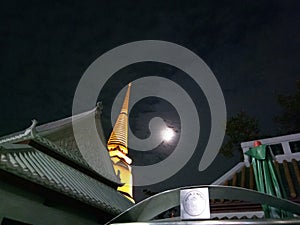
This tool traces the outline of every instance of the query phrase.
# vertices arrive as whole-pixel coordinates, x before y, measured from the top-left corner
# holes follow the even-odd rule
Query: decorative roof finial
[[[25,134],[25,135],[32,134],[30,135],[35,136],[36,132],[36,127],[37,123],[38,123],[36,119],[34,119],[33,118],[32,123],[30,127],[26,129]]]

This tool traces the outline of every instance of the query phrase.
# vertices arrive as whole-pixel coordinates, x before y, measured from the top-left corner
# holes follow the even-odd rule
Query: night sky
[[[248,1],[159,1],[115,1],[111,2],[97,1],[47,1],[3,1],[0,10],[0,80],[1,86],[0,135],[4,135],[27,128],[35,117],[41,124],[72,115],[72,101],[78,82],[91,63],[104,53],[120,45],[139,40],[164,40],[184,46],[194,52],[204,60],[214,73],[223,91],[226,103],[228,118],[242,110],[259,120],[262,134],[275,135],[279,130],[271,118],[280,113],[280,108],[276,101],[275,95],[293,93],[296,88],[296,81],[300,76],[300,1]],[[183,73],[172,67],[155,63],[140,63],[120,70],[105,86],[99,97],[104,104],[103,125],[107,137],[111,133],[110,114],[112,102],[121,89],[130,81],[145,76],[160,75],[178,82],[184,87],[189,89],[188,93],[192,96],[200,91],[186,80]],[[230,168],[239,160],[239,156],[228,158],[219,155],[212,165],[204,172],[198,172],[197,167],[203,152],[199,151],[184,169],[175,176],[158,185],[144,188],[156,191],[187,184],[202,184],[212,182]],[[153,116],[161,116],[168,123],[174,125],[180,134],[180,121],[175,109],[166,100],[154,98],[148,98],[134,106],[130,118],[130,125],[138,137],[143,138],[149,136],[148,123]],[[160,146],[164,151],[163,155],[152,151],[146,161],[136,153],[136,164],[151,164],[171,154],[171,146]],[[196,101],[198,109],[207,108],[207,103],[204,98]],[[200,114],[205,118],[208,112]],[[140,193],[143,187],[135,191]]]

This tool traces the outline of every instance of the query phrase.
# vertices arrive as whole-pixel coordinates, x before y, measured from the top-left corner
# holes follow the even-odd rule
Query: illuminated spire
[[[128,153],[128,109],[131,83],[129,83],[122,107],[107,144],[107,149],[108,147],[110,157],[113,163],[113,165],[116,175],[120,178],[120,182],[125,184],[117,189],[126,196],[130,200],[134,203],[133,194],[133,190],[132,186],[133,182],[130,163],[131,165],[132,161],[127,155]]]
[[[125,154],[129,153],[128,152],[127,146],[128,148],[128,111],[129,99],[130,93],[131,83],[129,83],[122,107],[122,108],[116,122],[107,144],[108,150],[112,150],[117,148],[118,147],[119,147],[121,151]]]

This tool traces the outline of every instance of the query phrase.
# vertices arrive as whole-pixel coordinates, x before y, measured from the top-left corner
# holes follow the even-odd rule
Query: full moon
[[[172,140],[172,139],[174,136],[174,131],[172,129],[168,128],[164,129],[162,132],[162,136],[163,140],[168,141]]]

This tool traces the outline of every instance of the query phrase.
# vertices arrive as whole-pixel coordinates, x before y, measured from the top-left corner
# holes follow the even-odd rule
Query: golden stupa
[[[117,189],[122,193],[129,199],[134,203],[133,196],[133,182],[131,168],[130,164],[132,163],[132,160],[127,156],[128,152],[128,109],[130,93],[131,83],[128,86],[121,110],[108,141],[107,146],[111,160],[112,160],[114,169],[116,173],[119,177],[121,182],[125,184]]]

